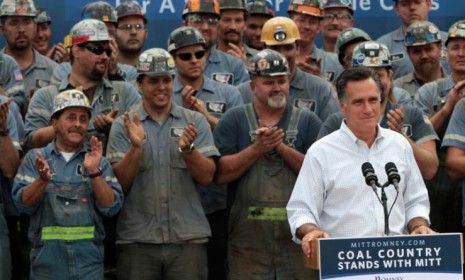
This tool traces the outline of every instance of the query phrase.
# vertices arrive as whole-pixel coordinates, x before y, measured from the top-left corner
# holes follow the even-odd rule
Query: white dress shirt
[[[427,190],[416,162],[410,145],[406,139],[399,133],[378,126],[378,135],[370,149],[364,141],[357,138],[343,121],[340,129],[314,143],[308,150],[287,207],[288,218],[294,241],[300,242],[295,235],[297,229],[304,224],[309,223],[314,224],[333,237],[384,236],[384,215],[382,206],[372,189],[365,182],[361,169],[363,163],[370,162],[373,166],[380,184],[384,184],[387,180],[385,166],[386,162],[393,162],[397,166],[401,179],[399,185],[399,195],[390,215],[389,222],[391,235],[407,234],[406,224],[413,218],[421,217],[429,221],[429,211],[430,207]],[[392,206],[397,193],[392,185],[385,189],[387,196],[388,211]],[[381,198],[381,189],[377,188],[378,194]]]

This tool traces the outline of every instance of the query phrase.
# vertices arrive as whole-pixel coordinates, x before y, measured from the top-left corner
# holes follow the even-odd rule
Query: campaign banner
[[[462,233],[452,233],[450,234],[417,235],[359,238],[332,238],[319,240],[320,260],[320,279],[343,280],[435,280],[462,280]]]

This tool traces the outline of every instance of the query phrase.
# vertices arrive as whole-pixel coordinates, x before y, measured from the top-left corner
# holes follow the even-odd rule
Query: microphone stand
[[[381,186],[381,200],[383,208],[384,216],[384,221],[385,225],[384,232],[386,236],[389,236],[390,232],[389,221],[389,215],[387,203],[387,196],[385,190],[386,187],[390,185],[389,182],[387,182]]]
[[[385,188],[391,185],[392,179],[400,180],[400,176],[397,173],[397,169],[393,163],[388,163],[392,166],[387,165],[386,167],[389,179],[387,182],[382,185],[379,184],[377,176],[374,174],[374,170],[372,166],[368,161],[362,165],[362,172],[365,179],[366,184],[371,187],[375,194],[378,200],[381,204],[383,208],[384,218],[384,234],[389,237],[390,232],[389,221],[389,217],[394,206],[397,200],[399,193],[398,187],[394,184],[393,184],[396,190],[396,196],[391,206],[390,210],[388,210],[387,200],[387,196],[385,190]],[[380,198],[376,189],[377,187],[381,189],[381,198]],[[393,178],[391,170],[395,171],[397,176]]]
[[[383,208],[384,218],[384,232],[386,236],[389,236],[390,232],[389,221],[389,213],[387,203],[387,196],[385,190],[385,188],[389,186],[391,184],[388,182],[384,183],[386,184],[381,185],[377,182],[375,183],[374,183],[377,187],[381,189],[381,199],[379,196],[375,188],[372,186],[373,191],[374,191],[376,196],[381,204]]]

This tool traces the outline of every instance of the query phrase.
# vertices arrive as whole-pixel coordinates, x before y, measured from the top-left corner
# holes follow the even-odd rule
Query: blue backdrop
[[[185,0],[133,0],[140,4],[145,10],[148,20],[149,36],[144,48],[159,47],[166,48],[166,40],[171,30],[180,25],[182,9]],[[354,0],[355,18],[355,26],[366,30],[373,38],[377,38],[381,35],[398,27],[400,23],[393,10],[393,0]],[[80,13],[83,6],[92,0],[35,0],[36,5],[47,10],[52,18],[53,42],[62,41],[64,36],[68,33],[73,24],[77,22],[80,18]],[[465,0],[433,0],[433,6],[430,15],[430,20],[437,24],[440,29],[446,31],[451,24],[460,19],[465,19]],[[268,0],[275,8],[278,15],[286,15],[287,7],[290,0]],[[123,0],[111,0],[107,1],[115,7]]]

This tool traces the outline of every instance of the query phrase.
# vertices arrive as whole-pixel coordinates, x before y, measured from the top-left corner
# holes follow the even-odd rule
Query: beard
[[[420,64],[413,68],[423,77],[429,77],[436,72],[434,70],[439,68],[440,66],[439,61],[432,60],[428,60],[428,61],[421,62]]]
[[[279,93],[275,95],[268,98],[268,106],[275,109],[279,109],[285,107],[287,103],[287,98],[283,93]]]
[[[31,42],[28,40],[25,41],[20,43],[15,42],[17,41],[9,42],[8,41],[8,46],[10,50],[15,51],[24,51],[28,49],[31,45]]]
[[[106,68],[102,71],[100,68],[94,67],[93,67],[89,73],[90,75],[89,74],[90,79],[94,81],[98,81],[102,80],[102,79],[105,75],[108,68],[109,67],[104,67]]]

